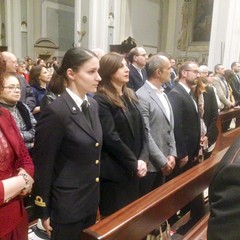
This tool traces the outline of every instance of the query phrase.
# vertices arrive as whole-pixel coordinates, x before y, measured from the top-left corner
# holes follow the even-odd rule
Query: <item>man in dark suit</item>
[[[200,145],[200,120],[198,114],[197,106],[195,101],[191,95],[191,88],[196,84],[196,80],[199,74],[198,69],[198,65],[193,62],[187,62],[181,66],[179,72],[179,81],[173,90],[171,90],[168,96],[170,102],[172,106],[174,117],[174,131],[177,149],[177,154],[178,164],[179,170],[187,169],[195,165]]]
[[[144,84],[147,78],[145,67],[147,58],[148,58],[145,49],[142,47],[136,47],[132,49],[131,49],[128,55],[128,59],[130,63],[129,68],[129,81],[127,85],[129,87],[136,91]]]
[[[238,104],[239,106],[240,100],[240,78],[239,74],[240,72],[240,63],[238,62],[234,62],[231,64],[231,68],[234,73],[234,75],[230,82],[230,87],[231,85],[233,95],[237,106]]]
[[[174,172],[175,176],[185,171],[198,164],[198,156],[200,145],[200,118],[199,118],[197,105],[195,101],[191,95],[192,94],[191,89],[196,83],[196,80],[199,75],[199,71],[197,63],[191,61],[183,63],[179,70],[179,81],[172,90],[168,93],[169,100],[172,106],[174,117],[174,132],[177,150],[177,163]],[[183,211],[187,212],[190,207],[192,220],[194,221],[203,215],[203,208],[201,209],[203,199],[199,197],[192,201],[188,207],[183,210]],[[199,207],[199,202],[201,204]]]
[[[234,240],[239,239],[240,220],[240,176],[239,178],[240,170],[240,139],[238,138],[231,146],[220,162],[216,169],[215,174],[209,187],[209,194],[210,216],[208,224],[207,237],[208,240]]]
[[[164,183],[164,175],[170,174],[175,166],[176,149],[173,128],[174,130],[174,122],[172,108],[162,86],[165,83],[169,81],[171,66],[167,57],[159,55],[153,55],[146,64],[146,71],[148,76],[148,80],[145,83],[136,93],[138,97],[145,123],[148,129],[149,148],[148,172],[145,178],[140,179],[140,193],[143,195],[158,187]]]

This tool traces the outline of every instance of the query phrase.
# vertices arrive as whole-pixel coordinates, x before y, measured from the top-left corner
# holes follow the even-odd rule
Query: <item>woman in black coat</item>
[[[99,105],[99,115],[103,131],[103,146],[101,160],[101,175],[100,211],[101,215],[105,216],[109,215],[135,200],[139,197],[139,191],[138,187],[139,181],[139,177],[145,177],[147,169],[144,161],[147,157],[147,141],[145,129],[142,116],[138,108],[137,98],[132,90],[125,87],[129,79],[129,71],[125,59],[120,55],[116,53],[109,53],[102,57],[100,61],[100,66],[99,73],[102,79],[101,83],[99,84],[97,93],[94,97],[97,101]]]

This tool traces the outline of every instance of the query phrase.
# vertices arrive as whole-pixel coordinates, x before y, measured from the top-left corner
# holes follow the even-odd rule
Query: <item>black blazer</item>
[[[199,150],[200,146],[200,119],[195,105],[192,98],[180,84],[176,83],[175,87],[169,92],[168,97],[170,102],[172,106],[174,118],[174,132],[177,150],[177,158],[180,159],[188,155],[189,159],[191,160],[198,155]]]
[[[94,96],[99,105],[99,115],[102,126],[103,132],[103,146],[101,160],[101,177],[112,181],[121,182],[128,181],[130,177],[135,177],[137,172],[137,159],[147,160],[148,155],[147,132],[145,131],[144,122],[139,108],[135,105],[137,110],[141,116],[140,122],[141,124],[140,128],[141,136],[135,136],[133,130],[134,126],[134,122],[132,122],[126,112],[110,102],[105,96],[98,94]],[[137,146],[137,147],[134,151],[133,147],[138,137],[140,138],[141,146]]]
[[[213,89],[211,86],[207,86],[206,88],[206,92],[203,93],[204,101],[204,114],[203,116],[204,122],[207,128],[207,134],[206,134],[208,138],[208,145],[210,146],[217,140],[218,132],[217,124],[218,112],[218,107],[214,90]]]
[[[220,162],[216,168],[215,173],[212,179],[211,183],[209,187],[209,194],[210,216],[208,224],[207,237],[208,240],[234,240],[239,239],[240,223],[240,157],[240,138],[238,138],[231,146]]]
[[[36,130],[35,146],[33,153],[34,164],[36,168],[35,181],[35,202],[37,206],[37,216],[40,218],[50,218],[54,221],[61,224],[67,224],[77,222],[92,214],[96,214],[99,200],[99,164],[102,141],[102,130],[98,115],[98,106],[95,100],[89,97],[90,106],[89,110],[92,121],[93,129],[90,126],[83,114],[66,90],[64,93],[45,108],[41,114]]]
[[[239,104],[240,102],[240,85],[239,80],[238,80],[236,75],[234,75],[231,80],[230,82],[230,86],[231,86],[234,98],[237,104]]]
[[[145,82],[147,78],[146,71],[147,70],[143,69],[141,70],[143,77],[143,79],[140,75],[136,68],[131,64],[129,66],[129,83],[128,81],[127,86],[135,91],[137,91]]]

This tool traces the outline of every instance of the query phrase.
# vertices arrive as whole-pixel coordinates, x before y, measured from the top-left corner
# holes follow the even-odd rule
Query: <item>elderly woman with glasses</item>
[[[20,103],[21,91],[21,87],[19,81],[17,77],[12,75],[9,75],[4,77],[3,82],[3,86],[1,90],[0,91],[0,106],[4,107],[10,111],[16,123],[22,137],[30,152],[32,148],[34,143],[35,129],[36,121],[33,115],[27,105],[21,102]]]
[[[32,161],[14,120],[9,111],[4,108],[5,107],[0,106],[0,217],[1,221],[0,226],[0,240],[28,240],[28,219],[26,211],[24,208],[22,197],[31,192],[33,180],[34,167]],[[5,62],[0,52],[0,86],[1,96],[4,91],[8,91],[10,92],[15,91],[17,96],[20,91],[19,83],[13,85],[3,79],[3,74],[6,68]]]

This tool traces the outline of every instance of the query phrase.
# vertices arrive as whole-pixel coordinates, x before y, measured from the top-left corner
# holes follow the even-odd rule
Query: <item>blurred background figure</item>
[[[127,84],[127,86],[135,91],[137,91],[145,82],[147,78],[145,67],[148,56],[144,48],[142,47],[136,47],[132,49],[131,49],[129,53],[128,54],[128,61],[130,62],[129,67],[129,80]]]
[[[95,48],[91,50],[97,55],[97,56],[99,60],[105,55],[105,52],[101,49],[99,48]]]
[[[44,96],[47,90],[47,86],[49,82],[51,77],[48,71],[45,67],[41,65],[37,65],[37,66],[32,67],[29,77],[30,77],[30,83],[34,99],[27,99],[26,102],[33,114],[37,121],[40,115],[40,110],[41,112],[40,106],[42,99]]]
[[[16,56],[13,53],[5,51],[1,53],[6,63],[6,69],[5,73],[7,74],[11,74],[15,75],[17,74],[18,64]],[[21,88],[21,96],[20,101],[24,103],[26,103],[28,97],[28,101],[33,101],[34,98],[29,84],[27,83],[26,79],[22,76],[19,75],[17,76],[20,82]]]
[[[40,106],[41,110],[43,110],[46,106],[52,102],[63,93],[66,87],[66,81],[63,77],[59,75],[55,72],[54,72],[52,77],[48,85],[47,91],[42,99]]]

